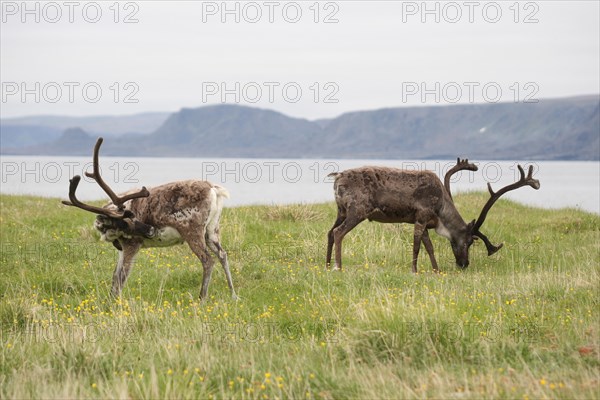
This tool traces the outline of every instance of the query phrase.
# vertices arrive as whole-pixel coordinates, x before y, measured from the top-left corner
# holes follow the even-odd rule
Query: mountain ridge
[[[429,106],[393,107],[344,113],[334,118],[311,120],[288,116],[278,111],[235,104],[221,104],[182,109],[167,116],[154,131],[143,134],[128,134],[113,136],[103,147],[103,155],[126,156],[292,158],[410,158],[414,159],[453,158],[460,156],[483,159],[509,159],[600,160],[600,94],[565,98],[543,99],[536,103],[459,104]],[[78,140],[76,144],[70,145],[64,134],[48,143],[19,147],[1,145],[2,154],[29,154],[82,155],[90,153],[91,147],[83,148],[90,140]],[[88,134],[92,142],[96,139]]]

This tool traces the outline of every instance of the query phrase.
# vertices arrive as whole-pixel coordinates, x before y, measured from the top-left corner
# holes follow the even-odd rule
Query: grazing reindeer
[[[233,285],[226,252],[220,244],[219,231],[219,222],[224,199],[230,197],[226,189],[208,182],[192,180],[172,182],[150,189],[143,187],[140,191],[129,192],[121,197],[117,196],[102,179],[99,168],[99,150],[103,140],[99,138],[94,148],[93,165],[93,173],[86,172],[86,176],[94,179],[110,198],[112,202],[101,208],[82,203],[76,197],[75,193],[81,177],[75,175],[70,181],[69,195],[70,201],[62,201],[67,205],[74,206],[98,214],[94,226],[101,234],[102,240],[110,242],[118,249],[119,257],[113,276],[111,295],[119,296],[130,272],[134,259],[141,247],[166,247],[186,242],[203,264],[203,277],[200,298],[206,299],[214,261],[209,253],[208,248],[217,256],[224,269],[230,291],[233,298],[237,299]]]
[[[478,219],[467,224],[458,212],[452,200],[450,189],[450,176],[460,170],[478,170],[475,165],[459,159],[456,165],[445,175],[445,185],[432,171],[413,171],[382,167],[363,167],[330,174],[335,177],[334,189],[338,212],[337,219],[328,234],[328,242],[326,264],[330,267],[333,247],[335,244],[335,269],[342,269],[341,244],[344,236],[365,219],[385,223],[414,223],[412,271],[417,273],[417,259],[422,241],[427,251],[434,271],[439,272],[428,230],[433,228],[439,234],[449,239],[457,264],[461,268],[466,268],[469,263],[469,249],[476,238],[481,238],[485,244],[490,256],[501,248],[502,244],[494,246],[480,230],[491,207],[504,193],[528,185],[537,190],[540,186],[539,181],[532,178],[533,166],[529,167],[527,177],[522,167],[518,165],[521,177],[519,181],[494,192],[488,182],[488,188],[491,197],[484,206]]]

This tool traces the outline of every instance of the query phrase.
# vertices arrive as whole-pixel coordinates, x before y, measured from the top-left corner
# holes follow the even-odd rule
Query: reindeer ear
[[[475,220],[474,218],[467,226],[467,227],[469,231],[473,231],[474,226],[476,221]]]

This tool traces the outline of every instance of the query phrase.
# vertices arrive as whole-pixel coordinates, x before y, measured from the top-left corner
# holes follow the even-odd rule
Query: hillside
[[[148,134],[126,134],[108,141],[103,149],[105,155],[140,156],[303,158],[386,158],[395,159],[452,158],[459,156],[481,159],[578,160],[600,160],[600,96],[594,95],[577,97],[541,100],[537,103],[512,103],[403,107],[346,113],[336,118],[312,121],[290,117],[275,111],[236,105],[214,105],[191,109],[185,108],[171,115],[156,129]],[[80,147],[76,144],[64,145],[68,137],[57,137],[42,146],[35,144],[31,134],[21,127],[19,132],[26,139],[27,145],[15,146],[13,140],[2,140],[2,154],[55,154],[72,155],[89,154],[90,148],[84,145],[104,132],[89,131],[90,140],[79,140]]]
[[[0,120],[1,148],[20,148],[50,143],[59,138],[62,132],[70,128],[78,127],[93,135],[116,136],[131,133],[143,134],[155,131],[168,117],[171,113],[159,112],[149,112],[134,115],[78,117],[64,116],[36,116],[12,118],[4,118]]]
[[[325,128],[327,134],[321,147],[324,156],[330,156],[333,149],[342,154],[350,154],[357,158],[453,158],[460,155],[481,159],[512,159],[516,158],[543,159],[598,160],[600,149],[600,129],[599,114],[600,102],[597,96],[576,98],[544,100],[537,103],[528,104],[518,103],[480,104],[431,107],[396,108],[345,114],[329,122]]]
[[[187,156],[256,157],[301,157],[310,155],[314,143],[319,143],[323,130],[313,122],[304,119],[292,118],[274,111],[233,105],[220,105],[189,109],[184,109],[168,118],[159,129],[144,139],[142,153],[171,156],[182,155]]]

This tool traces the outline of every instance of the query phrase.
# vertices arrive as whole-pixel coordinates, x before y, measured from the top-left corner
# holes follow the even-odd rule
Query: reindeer
[[[504,193],[527,185],[537,190],[540,186],[540,182],[532,177],[534,167],[530,166],[526,177],[523,169],[519,164],[520,180],[494,193],[490,184],[487,184],[490,197],[484,206],[477,220],[466,223],[460,215],[453,202],[450,190],[450,176],[460,170],[476,171],[477,167],[466,160],[457,159],[457,163],[445,176],[444,185],[432,171],[415,171],[392,168],[368,166],[330,174],[334,179],[334,189],[338,212],[336,220],[328,235],[326,262],[328,269],[331,265],[332,249],[335,244],[335,269],[342,269],[342,241],[345,235],[365,219],[385,223],[414,223],[412,273],[417,273],[417,261],[422,241],[429,256],[434,272],[439,272],[428,230],[435,229],[436,233],[449,239],[457,266],[464,270],[469,264],[469,249],[475,239],[480,238],[485,244],[489,255],[495,254],[503,245],[494,246],[480,230],[491,207]]]
[[[224,200],[230,196],[225,188],[206,181],[191,180],[174,182],[148,189],[143,187],[138,191],[131,191],[121,196],[117,196],[101,177],[99,166],[99,152],[103,139],[99,138],[95,145],[93,159],[93,173],[86,172],[86,176],[97,182],[111,200],[105,207],[98,207],[86,204],[78,200],[75,193],[81,178],[78,174],[70,180],[69,200],[62,203],[97,214],[94,226],[101,234],[101,239],[112,243],[118,250],[119,258],[114,272],[111,293],[115,297],[119,296],[130,272],[136,255],[141,248],[158,247],[166,247],[186,242],[203,265],[203,277],[200,298],[206,299],[214,261],[208,250],[209,249],[217,256],[224,269],[228,285],[233,298],[237,299],[233,285],[226,252],[220,245],[219,222]]]

